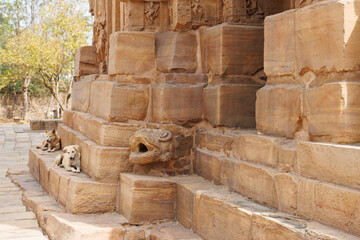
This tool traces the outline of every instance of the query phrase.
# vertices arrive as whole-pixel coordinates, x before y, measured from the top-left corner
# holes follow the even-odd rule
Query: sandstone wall
[[[22,93],[17,95],[0,95],[0,119],[8,120],[15,119],[23,119],[23,97]],[[45,113],[49,107],[51,99],[51,96],[35,97],[29,96],[29,119],[41,119],[45,118]],[[54,99],[51,105],[50,110],[55,110],[57,107],[56,102]],[[65,95],[61,95],[60,99],[64,99]]]
[[[307,140],[343,143],[360,142],[360,116],[358,100],[359,96],[359,66],[360,60],[358,40],[360,36],[360,1],[323,1],[298,9],[268,17],[265,22],[265,43],[264,68],[268,78],[267,85],[257,93],[257,129],[264,134]]]

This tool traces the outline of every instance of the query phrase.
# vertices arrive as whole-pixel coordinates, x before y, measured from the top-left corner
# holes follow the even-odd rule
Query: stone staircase
[[[199,176],[158,177],[126,173],[120,173],[119,184],[115,183],[98,181],[84,174],[67,173],[64,169],[52,167],[53,160],[58,153],[45,153],[41,151],[31,150],[29,165],[31,172],[40,182],[53,198],[47,198],[46,203],[52,199],[51,206],[58,206],[40,221],[51,239],[91,239],[95,236],[102,236],[97,239],[155,239],[347,239],[357,239],[359,227],[357,219],[358,212],[358,190],[333,184],[340,169],[332,168],[335,172],[330,174],[327,182],[316,180],[303,175],[297,160],[297,153],[303,150],[313,154],[328,153],[320,148],[326,148],[330,144],[308,143],[296,143],[288,140],[258,135],[251,131],[230,131],[225,133],[213,130],[207,131],[199,128],[196,135],[196,157],[194,169]],[[40,205],[37,198],[30,200],[28,196],[25,201],[41,218],[48,210]],[[359,150],[357,146],[336,145],[333,149],[339,148],[342,153],[344,148],[349,150],[347,161],[351,161]],[[65,133],[65,139],[74,139],[75,143],[84,136],[77,132],[68,130],[60,133]],[[336,152],[324,157],[330,166],[332,161],[329,156],[337,157]],[[67,134],[74,134],[75,138],[67,138]],[[309,145],[307,149],[302,150],[303,146]],[[67,129],[66,125],[59,128]]]
[[[334,240],[360,239],[360,147],[354,143],[359,142],[358,79],[358,31],[351,32],[359,22],[355,4],[360,0],[294,1],[253,1],[221,0],[197,1],[110,1],[90,0],[91,11],[94,16],[94,45],[80,48],[76,55],[76,81],[73,86],[72,110],[64,112],[63,123],[57,127],[64,146],[76,144],[81,148],[81,174],[69,173],[52,165],[57,154],[34,150],[30,151],[29,168],[32,175],[43,186],[44,192],[29,195],[26,183],[12,179],[25,189],[24,200],[36,213],[41,224],[51,239],[113,239],[130,240],[137,239],[164,240],[179,239],[230,240],[277,240],[281,239]],[[333,143],[317,143],[313,141],[325,141]],[[134,147],[132,136],[136,136]]]

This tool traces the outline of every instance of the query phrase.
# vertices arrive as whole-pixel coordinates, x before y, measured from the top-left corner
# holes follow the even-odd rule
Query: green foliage
[[[56,97],[57,93],[57,89],[66,92],[72,83],[75,55],[76,49],[87,43],[91,29],[90,18],[86,10],[82,6],[88,1],[82,0],[47,0],[45,5],[39,10],[34,21],[33,10],[31,7],[31,20],[21,17],[27,15],[22,13],[29,13],[29,7],[25,4],[30,1],[6,0],[0,4],[0,6],[7,6],[0,11],[0,38],[4,41],[0,42],[0,46],[3,45],[0,49],[0,93],[20,93],[30,80],[29,93],[37,95],[47,94],[51,93]],[[31,4],[40,4],[41,0],[31,0]],[[18,13],[17,20],[12,17],[15,13]],[[20,5],[25,9],[19,10]],[[29,21],[33,24],[28,25]]]

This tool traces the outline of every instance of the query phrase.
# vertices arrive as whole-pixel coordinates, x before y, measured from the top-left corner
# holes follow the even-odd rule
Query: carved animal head
[[[138,131],[132,136],[130,140],[130,145],[131,153],[129,159],[131,163],[140,165],[153,163],[170,161],[172,159],[174,147],[172,133],[166,130],[152,129],[144,129]]]

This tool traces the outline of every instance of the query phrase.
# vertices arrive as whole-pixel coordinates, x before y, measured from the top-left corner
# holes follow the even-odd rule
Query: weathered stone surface
[[[300,98],[302,91],[302,87],[298,85],[294,86],[267,86],[261,89],[257,92],[256,111],[256,122],[257,130],[264,134],[285,137],[292,139],[297,130],[299,118],[301,117],[301,103]]]
[[[206,148],[207,144],[207,132],[206,128],[198,128],[197,130],[196,128],[195,142],[195,146],[198,147],[202,148]]]
[[[264,1],[265,3],[265,13],[266,17],[272,15],[280,13],[290,9],[293,9],[295,5],[294,2],[294,0],[275,0],[271,1]],[[304,0],[299,0],[302,1]],[[266,19],[265,20],[266,22]]]
[[[269,169],[260,167],[256,165],[249,164],[241,162],[237,162],[234,168],[234,177],[235,181],[234,188],[235,191],[256,201],[256,202],[263,203],[269,206],[276,207],[278,206],[278,202],[276,190],[276,186],[274,177],[276,173],[273,169]]]
[[[149,87],[145,85],[117,84],[105,81],[92,82],[91,94],[90,112],[96,116],[112,122],[126,122],[130,119],[137,120],[144,120],[147,114],[149,98]]]
[[[81,170],[100,182],[111,183],[117,183],[119,178],[119,173],[124,172],[128,172],[132,171],[133,167],[129,160],[129,156],[130,152],[129,148],[119,147],[107,147],[95,144],[94,142],[87,140],[84,136],[77,132],[72,130],[69,128],[61,125],[59,128],[60,130],[60,136],[64,137],[66,145],[73,145],[75,144],[81,146]]]
[[[29,160],[28,165],[30,172],[39,183],[40,180],[39,163],[39,162],[38,158],[33,149],[30,149],[29,152]]]
[[[90,140],[98,144],[103,146],[116,147],[128,147],[129,145],[130,138],[136,131],[142,127],[140,124],[118,123],[110,123],[100,118],[96,118],[88,114],[83,113],[74,111],[66,111],[64,115],[64,124],[69,127],[79,132],[85,136]]]
[[[304,93],[304,114],[309,121],[309,132],[311,140],[318,141],[322,141],[340,143],[345,143],[360,142],[360,106],[358,100],[360,96],[360,83],[340,82],[337,83],[328,83],[316,88],[307,89]]]
[[[206,148],[211,151],[219,152],[224,154],[229,157],[231,150],[232,152],[232,145],[234,141],[234,136],[230,135],[222,134],[218,132],[214,131],[207,131]]]
[[[201,120],[202,116],[202,91],[204,86],[203,84],[189,85],[178,85],[164,84],[154,85],[152,91],[152,97],[153,105],[152,109],[153,113],[153,121],[163,123],[182,123],[190,121],[197,121]]]
[[[283,13],[270,16],[265,19],[265,37],[264,60],[264,69],[267,76],[275,76],[290,75],[294,74],[296,65],[295,44],[295,10],[291,10]]]
[[[208,78],[207,75],[201,74],[195,74],[177,73],[164,73],[166,74],[162,74],[160,78],[157,78],[155,79],[157,83],[174,84],[205,84],[208,82]]]
[[[278,208],[280,211],[292,214],[295,214],[297,209],[297,178],[294,176],[286,174],[279,174],[275,176],[275,180],[278,203]]]
[[[277,207],[277,196],[274,176],[278,173],[272,169],[270,169],[247,163],[226,158],[216,153],[201,149],[197,149],[195,155],[194,169],[195,173],[210,181],[214,182],[216,184],[222,184],[237,192],[254,200],[257,202],[264,203],[273,207]]]
[[[194,165],[194,169],[195,173],[204,178],[215,183],[216,184],[220,184],[220,175],[223,158],[208,151],[204,150],[197,149],[195,155],[196,153]]]
[[[205,115],[212,125],[217,125],[232,127],[241,127],[248,128],[255,127],[255,110],[256,92],[261,86],[257,85],[237,84],[225,84],[221,85],[209,86],[204,89],[204,96],[203,98]]]
[[[72,213],[78,214],[81,213],[89,214],[94,213],[100,213],[111,212],[115,211],[116,193],[117,188],[117,184],[105,183],[98,183],[86,178],[71,178],[68,185],[67,196],[67,201],[66,208]]]
[[[78,240],[82,239],[87,240],[95,239],[118,240],[123,240],[126,232],[125,228],[120,224],[126,223],[126,219],[109,215],[97,215],[87,216],[75,215],[67,213],[53,213],[48,216],[46,231],[51,239],[66,240]]]
[[[62,119],[31,119],[30,122],[30,126],[31,130],[50,130],[57,129],[58,123],[59,125],[62,121]]]
[[[279,146],[279,161],[278,166],[281,171],[286,172],[298,172],[297,155],[297,147],[296,141],[290,141],[292,140],[284,142]]]
[[[299,72],[305,69],[310,69],[316,71],[347,71],[357,69],[360,58],[360,49],[356,41],[360,36],[359,27],[358,10],[353,8],[357,1],[324,1],[311,6],[299,9],[295,14],[296,53],[297,59],[297,68]],[[315,15],[318,21],[313,20]]]
[[[346,188],[336,186],[317,182],[306,179],[300,179],[298,189],[298,209],[297,213],[301,216],[319,221],[346,231],[359,236],[360,231],[358,223],[360,214],[358,205],[359,207],[360,192]]]
[[[187,228],[191,229],[193,224],[193,217],[194,207],[195,195],[197,191],[213,189],[217,189],[217,187],[209,182],[200,177],[196,176],[187,176],[185,177],[178,177],[172,180],[177,183],[176,202],[176,217],[179,222],[180,223]]]
[[[216,0],[200,1],[178,0],[172,1],[172,15],[171,13],[172,18],[171,20],[172,28],[176,30],[188,28],[196,28],[200,26],[210,26],[218,24],[218,13],[217,4]]]
[[[152,230],[150,235],[150,239],[153,240],[165,240],[163,239],[170,240],[201,240],[201,238],[189,230],[178,224],[165,224],[157,227]]]
[[[285,140],[281,138],[279,138],[266,136],[254,134],[242,134],[235,137],[236,147],[234,150],[237,158],[247,161],[258,163],[272,167],[276,168],[278,164],[279,154],[279,148],[280,144]]]
[[[61,177],[60,173],[60,169],[58,168],[51,168],[49,172],[49,192],[51,195],[55,200],[56,201],[58,201],[59,188],[60,178]],[[65,174],[65,171],[64,172]]]
[[[331,183],[338,184],[351,188],[360,189],[360,164],[359,160],[360,154],[360,147],[356,146],[351,146],[321,143],[303,142],[299,142],[297,146],[297,160],[300,174],[305,177]]]
[[[309,5],[323,1],[325,0],[295,0],[294,3],[295,3],[295,7],[298,8],[305,7]]]
[[[248,239],[251,233],[252,217],[252,213],[241,208],[242,203],[245,203],[243,198],[235,194],[232,195],[221,190],[213,191],[209,190],[209,191],[200,192],[196,194],[194,209],[194,223],[193,228],[194,232],[204,239],[216,239],[220,240],[231,239]]]
[[[207,53],[208,51],[207,63],[210,71],[215,75],[252,75],[259,71],[263,66],[264,31],[263,27],[257,26],[251,26],[229,25],[224,24],[207,29],[206,33],[207,39]]]
[[[166,32],[164,33],[156,33],[156,66],[158,71],[165,72],[172,72],[193,73],[197,70],[197,43],[195,34],[188,32]]]
[[[254,214],[252,224],[252,239],[257,240],[261,240],[265,239],[270,240],[286,239],[299,240],[303,240],[307,239],[302,232],[303,225],[295,218],[291,218],[285,215],[282,220],[280,215],[273,218],[269,216],[258,214]]]
[[[54,155],[49,157],[50,159],[50,161],[45,161],[41,159],[37,160],[39,161],[39,182],[48,193],[50,191],[49,186],[49,176],[50,168],[54,166],[53,159]]]
[[[90,150],[90,155],[89,166],[90,170],[89,175],[100,182],[104,182],[117,183],[119,179],[119,174],[123,172],[130,172],[133,168],[132,164],[130,164],[129,159],[130,150],[127,148],[116,148],[97,146],[93,146]]]
[[[140,74],[151,71],[155,70],[155,33],[135,32],[117,32],[112,34],[110,39],[109,62],[109,75],[124,74]]]
[[[90,104],[91,84],[95,79],[87,78],[89,79],[84,79],[73,84],[72,93],[72,110],[74,110],[84,112],[88,112],[89,110]]]
[[[98,68],[96,58],[97,60],[96,47],[92,46],[85,46],[78,49],[77,49],[75,57],[75,64],[74,75],[78,77],[80,76],[94,74],[100,73]]]
[[[133,224],[140,224],[162,220],[167,220],[175,218],[175,210],[176,184],[164,179],[156,177],[144,176],[132,174],[120,174],[120,199],[118,208],[123,215]]]

